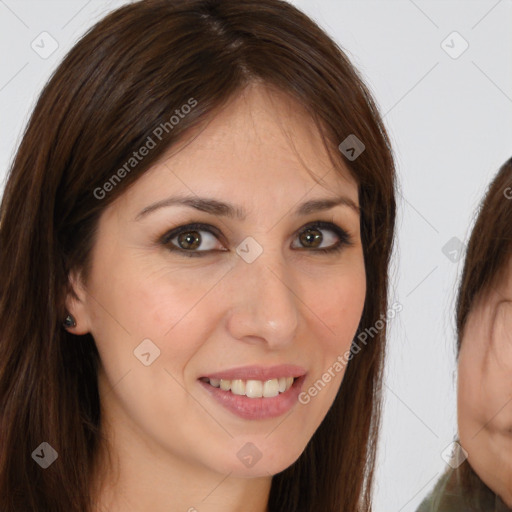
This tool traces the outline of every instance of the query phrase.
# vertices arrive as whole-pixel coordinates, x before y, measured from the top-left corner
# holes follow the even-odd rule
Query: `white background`
[[[387,368],[385,409],[375,497],[375,512],[413,512],[446,467],[440,454],[456,434],[454,305],[455,291],[463,260],[452,262],[441,250],[452,237],[466,242],[476,206],[494,173],[512,154],[512,0],[358,0],[294,0],[294,4],[311,16],[339,43],[362,74],[377,100],[394,144],[401,188],[396,249],[392,271],[391,301],[399,301],[404,308],[391,323]],[[48,77],[81,34],[111,10],[126,1],[0,0],[0,176],[2,187],[8,167],[38,95]],[[60,46],[48,59],[42,59],[30,46],[43,30],[49,32]],[[440,44],[455,30],[470,44],[467,50],[455,60],[446,53]],[[454,52],[462,48],[460,39],[450,37],[447,41]],[[451,253],[456,260],[461,254]]]

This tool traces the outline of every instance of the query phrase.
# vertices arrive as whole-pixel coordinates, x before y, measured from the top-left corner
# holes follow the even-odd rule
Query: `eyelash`
[[[176,251],[188,257],[193,257],[202,256],[214,252],[226,252],[217,250],[189,251],[182,249],[171,243],[171,240],[175,238],[183,232],[196,231],[207,231],[219,239],[220,233],[218,229],[211,225],[200,223],[193,223],[180,226],[168,232],[160,239],[160,243],[172,252]],[[329,248],[311,249],[310,252],[314,252],[326,254],[331,254],[340,252],[343,248],[353,245],[353,241],[348,232],[336,224],[331,222],[320,221],[316,221],[306,225],[297,232],[296,236],[307,229],[315,228],[328,229],[338,236],[339,240],[337,243]],[[298,249],[301,250],[307,250],[308,248]]]

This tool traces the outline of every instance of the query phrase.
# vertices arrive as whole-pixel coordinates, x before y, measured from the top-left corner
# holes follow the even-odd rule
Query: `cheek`
[[[361,319],[366,296],[366,282],[363,267],[350,273],[343,273],[326,281],[323,287],[308,296],[308,303],[314,304],[312,308],[318,318],[318,327],[324,334],[322,338],[326,347],[337,352],[349,348]]]
[[[212,272],[185,270],[178,265],[169,265],[162,262],[160,257],[153,256],[153,260],[132,255],[123,260],[119,259],[113,267],[113,272],[104,267],[98,269],[94,285],[95,294],[102,299],[104,304],[98,304],[100,313],[108,313],[110,320],[121,322],[128,332],[138,336],[145,336],[150,333],[159,338],[164,337],[187,316],[194,313],[195,308],[205,296],[214,283],[222,274],[217,271]]]
[[[459,358],[458,371],[458,391],[457,395],[458,409],[458,421],[461,440],[470,445],[486,435],[505,434],[512,430],[512,362],[502,353],[498,351],[500,340],[496,335],[492,341],[487,337],[475,340],[475,336],[470,336],[464,340]],[[480,432],[476,438],[476,432]]]
[[[152,349],[157,356],[151,366],[168,368],[178,379],[182,373],[182,368],[193,355],[204,336],[197,335],[200,328],[196,321],[199,313],[207,317],[209,312],[203,311],[203,300],[214,282],[216,275],[211,275],[206,280],[164,265],[150,267],[134,258],[130,261],[120,259],[112,267],[114,271],[108,272],[109,265],[98,266],[89,295],[94,298],[91,302],[92,334],[95,340],[104,366],[111,380],[115,381],[131,368],[139,368],[140,364],[135,357],[143,340],[150,340],[156,348]]]
[[[466,446],[470,443],[472,437],[478,428],[479,421],[479,409],[481,408],[479,392],[475,384],[479,379],[479,369],[468,353],[462,349],[459,358],[458,368],[457,397],[457,411],[459,432],[462,443]]]
[[[309,319],[306,323],[309,333],[306,340],[314,340],[314,345],[310,344],[305,350],[311,354],[309,360],[314,361],[309,379],[305,383],[303,390],[305,394],[301,398],[303,404],[307,403],[312,419],[318,423],[323,417],[332,403],[341,385],[346,368],[351,357],[357,357],[358,353],[364,350],[364,343],[352,354],[350,349],[362,316],[366,295],[366,282],[364,272],[364,267],[349,273],[339,273],[328,280],[324,280],[324,286],[307,296],[307,303],[312,304],[313,316],[308,315]]]
[[[463,347],[459,356],[458,373],[457,410],[459,435],[462,447],[468,452],[468,462],[484,483],[496,492],[505,488],[509,489],[512,482],[512,468],[509,456],[512,446],[512,405],[510,392],[512,383],[510,371],[504,372],[503,361],[497,360],[488,337],[476,339],[463,340]],[[479,345],[482,340],[486,341]]]

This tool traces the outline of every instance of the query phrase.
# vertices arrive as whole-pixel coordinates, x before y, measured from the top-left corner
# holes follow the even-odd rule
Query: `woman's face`
[[[478,301],[468,317],[461,346],[458,367],[458,420],[461,445],[468,453],[468,461],[483,482],[501,497],[508,506],[512,506],[512,271],[505,278],[499,281],[499,285],[491,290],[488,295]]]
[[[115,446],[135,459],[154,455],[162,465],[168,462],[174,467],[203,469],[238,476],[266,476],[282,471],[297,459],[331,407],[345,371],[334,363],[350,346],[360,320],[365,299],[366,285],[358,206],[358,187],[345,168],[343,175],[333,169],[312,120],[285,96],[273,95],[273,102],[261,87],[253,87],[222,110],[195,138],[175,147],[105,211],[100,220],[89,279],[83,290],[77,284],[78,302],[68,298],[68,307],[77,319],[76,333],[92,333],[101,358],[99,383],[104,419],[115,434]],[[299,391],[307,391],[318,380],[316,395],[304,404],[298,401]],[[307,173],[305,165],[322,181],[320,185]],[[288,129],[298,154],[282,130]],[[188,198],[182,204],[169,198]]]

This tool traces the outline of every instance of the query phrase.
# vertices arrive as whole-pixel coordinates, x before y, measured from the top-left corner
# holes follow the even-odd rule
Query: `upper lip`
[[[255,365],[251,366],[238,367],[209,374],[203,376],[203,378],[229,380],[233,380],[237,379],[244,380],[259,380],[263,381],[283,377],[300,377],[305,375],[306,371],[304,368],[296,365],[283,364],[269,367]]]

